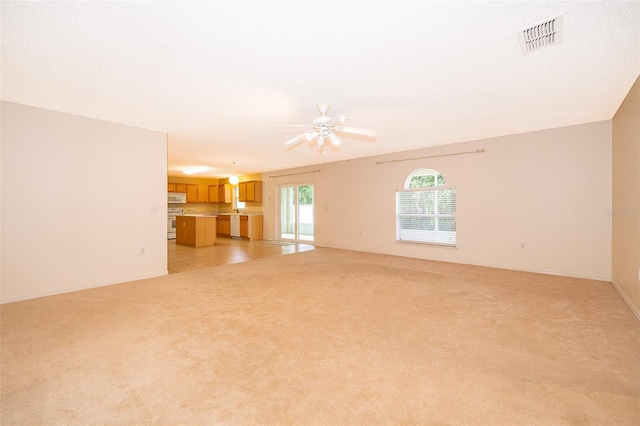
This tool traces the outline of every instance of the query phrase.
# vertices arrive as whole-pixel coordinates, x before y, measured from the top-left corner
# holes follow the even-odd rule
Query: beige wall
[[[612,266],[614,284],[640,320],[640,140],[640,78],[638,78],[622,104],[613,118],[613,204],[612,214],[613,246]]]
[[[286,183],[313,183],[315,187],[315,224],[316,245],[447,261],[592,278],[607,281],[611,279],[611,218],[605,214],[611,207],[611,120],[593,123],[475,141],[387,155],[325,164],[264,174],[264,191],[265,239],[277,239],[277,186]],[[449,185],[456,186],[458,195],[457,226],[459,247],[451,248],[395,243],[395,191],[402,188],[407,177],[415,170],[422,167],[440,170]],[[477,150],[486,148],[486,153],[397,162],[379,165],[375,162]],[[271,178],[270,176],[317,170],[321,172]]]
[[[166,208],[167,154],[166,134],[2,101],[2,137],[1,226],[2,266],[0,288],[2,302],[6,302],[167,274]]]

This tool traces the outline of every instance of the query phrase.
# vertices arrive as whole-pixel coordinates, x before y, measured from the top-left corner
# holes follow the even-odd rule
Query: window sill
[[[405,244],[423,246],[435,247],[449,249],[457,249],[457,245],[455,245],[440,243],[423,242],[417,241],[399,240],[395,240],[395,243],[400,244]]]

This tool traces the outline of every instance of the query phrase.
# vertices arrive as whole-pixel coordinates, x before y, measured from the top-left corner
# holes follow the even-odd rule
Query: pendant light
[[[237,185],[239,182],[239,177],[236,175],[233,175],[229,176],[228,180],[231,185]],[[236,162],[232,159],[233,167],[235,171]]]

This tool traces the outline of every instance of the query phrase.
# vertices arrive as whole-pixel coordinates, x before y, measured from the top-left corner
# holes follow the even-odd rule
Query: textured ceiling
[[[319,1],[233,1],[203,2],[2,2],[1,87],[3,100],[168,132],[170,175],[178,175],[187,166],[204,165],[212,169],[198,176],[222,177],[287,168],[608,119],[612,117],[640,72],[640,1],[541,2]],[[331,113],[349,116],[347,125],[378,130],[375,142],[345,139],[339,152],[321,154],[304,144],[288,151],[282,143],[296,135],[279,133],[278,123],[311,123],[320,102],[332,103]],[[564,42],[523,56],[516,38],[517,29],[563,13]]]

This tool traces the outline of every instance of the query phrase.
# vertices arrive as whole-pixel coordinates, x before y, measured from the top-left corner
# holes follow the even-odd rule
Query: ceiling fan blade
[[[364,129],[346,126],[335,126],[334,129],[335,131],[343,133],[347,133],[357,135],[369,137],[373,137],[372,138],[376,137],[376,131],[374,130]]]
[[[294,144],[302,142],[307,139],[307,133],[303,133],[285,142],[284,141],[284,145],[294,145]]]
[[[334,134],[333,132],[329,134],[329,138],[333,146],[337,147],[340,146],[341,141],[340,140],[335,133]]]
[[[318,117],[313,120],[313,125],[328,124],[332,119],[331,117],[323,116],[322,117]]]

